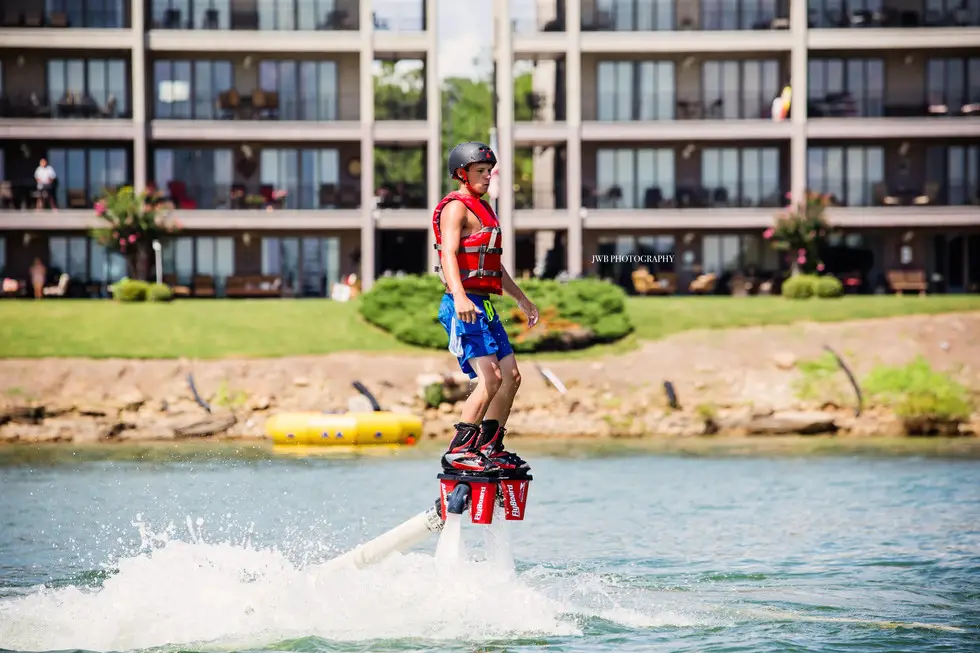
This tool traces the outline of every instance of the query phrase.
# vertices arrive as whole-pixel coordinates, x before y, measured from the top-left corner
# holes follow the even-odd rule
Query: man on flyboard
[[[513,350],[504,327],[490,299],[490,295],[506,293],[515,299],[533,328],[538,319],[538,309],[517,286],[502,265],[502,239],[498,219],[492,207],[482,197],[488,190],[496,158],[490,147],[482,143],[468,142],[457,145],[449,154],[448,169],[451,178],[459,181],[459,189],[448,194],[435,209],[432,222],[437,249],[440,253],[440,265],[435,268],[447,289],[441,301],[438,316],[449,337],[449,349],[457,358],[462,371],[479,382],[466,401],[453,438],[441,461],[445,472],[527,472],[530,466],[517,455],[504,449],[505,425],[520,383],[520,376]]]

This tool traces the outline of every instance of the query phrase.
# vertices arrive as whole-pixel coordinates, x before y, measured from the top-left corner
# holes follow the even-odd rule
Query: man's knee
[[[491,357],[486,357],[477,361],[471,362],[471,366],[475,362],[474,369],[477,369],[478,379],[478,384],[482,385],[486,393],[490,396],[494,396],[501,386],[502,382],[502,377],[500,368],[496,361]]]
[[[502,384],[507,386],[515,390],[521,385],[521,375],[514,356],[511,352],[500,361],[500,365]]]

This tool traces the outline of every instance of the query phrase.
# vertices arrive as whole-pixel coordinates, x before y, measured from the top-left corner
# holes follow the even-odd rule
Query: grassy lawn
[[[630,309],[637,337],[643,339],[658,339],[674,333],[701,328],[721,328],[787,324],[803,321],[829,322],[919,314],[933,314],[963,311],[980,311],[980,294],[966,295],[935,295],[923,297],[915,296],[874,295],[846,296],[836,299],[817,299],[793,301],[777,296],[762,296],[739,298],[722,296],[664,297],[630,298]]]
[[[328,300],[188,300],[165,304],[119,304],[111,301],[47,299],[37,302],[26,300],[0,302],[0,357],[180,358],[264,357],[322,354],[347,350],[412,352],[420,351],[398,343],[393,337],[361,320],[355,303],[339,303]],[[864,296],[827,300],[791,301],[776,297],[725,298],[721,297],[630,298],[629,305],[637,334],[615,345],[587,350],[576,355],[621,352],[640,339],[655,339],[690,329],[785,324],[803,320],[830,321],[958,311],[980,311],[980,295],[940,296],[924,297]]]

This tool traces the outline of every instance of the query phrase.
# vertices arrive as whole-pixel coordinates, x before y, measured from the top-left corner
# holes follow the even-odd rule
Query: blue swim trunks
[[[476,357],[495,355],[499,360],[514,352],[508,336],[498,314],[487,296],[467,292],[467,297],[473,302],[479,312],[475,323],[464,322],[457,317],[453,297],[447,293],[443,297],[437,317],[449,336],[449,351],[455,355],[463,372],[471,378],[476,378],[477,374],[467,361]]]

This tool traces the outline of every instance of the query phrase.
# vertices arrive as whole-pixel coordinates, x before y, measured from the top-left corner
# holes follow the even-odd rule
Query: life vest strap
[[[502,271],[472,270],[465,270],[461,269],[460,272],[461,281],[472,278],[481,277],[502,277]],[[441,266],[436,266],[435,271],[440,274],[444,271]]]
[[[458,253],[475,253],[498,254],[502,254],[503,250],[499,247],[474,246],[472,247],[465,247],[457,249]],[[442,250],[441,244],[434,244],[434,249],[438,251]]]

